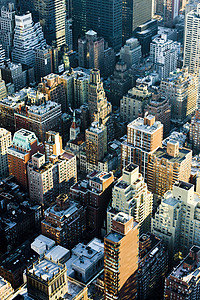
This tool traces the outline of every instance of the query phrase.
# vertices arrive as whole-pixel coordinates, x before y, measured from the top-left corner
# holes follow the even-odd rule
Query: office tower
[[[1,8],[0,25],[0,42],[5,50],[6,57],[10,58],[11,48],[13,45],[14,30],[15,24],[15,16],[14,5],[13,3],[9,3],[8,6],[8,8],[4,6]]]
[[[150,51],[150,44],[152,40],[152,39],[158,32],[158,24],[157,20],[153,19],[149,21],[148,21],[141,25],[136,29],[135,35],[139,41],[139,42],[141,46],[142,56],[145,57],[149,55]]]
[[[198,86],[198,77],[194,74],[189,74],[187,68],[181,70],[177,69],[177,71],[172,72],[168,78],[162,80],[160,85],[161,93],[165,95],[170,101],[171,107],[171,122],[178,124],[182,124],[186,122],[191,116],[195,111],[197,106]]]
[[[8,165],[7,149],[11,146],[11,133],[5,129],[4,128],[0,128],[0,178],[4,178],[8,177],[9,174]]]
[[[15,176],[16,181],[26,190],[28,189],[27,167],[28,162],[32,155],[38,151],[43,152],[43,145],[39,143],[37,138],[35,134],[25,129],[22,129],[15,132],[11,146],[8,149],[8,160],[9,174]]]
[[[164,196],[159,206],[157,211],[152,219],[151,226],[151,232],[163,240],[169,252],[170,258],[173,258],[174,254],[180,251],[185,255],[187,254],[190,248],[194,245],[200,246],[200,209],[199,205],[200,199],[200,195],[194,192],[194,185],[180,181],[174,184],[172,191],[167,191]]]
[[[149,297],[154,297],[154,290],[157,289],[162,290],[163,283],[168,269],[168,254],[163,244],[163,241],[151,233],[147,233],[142,235],[139,239],[139,251],[138,274],[138,299],[143,300],[147,299]]]
[[[148,232],[150,229],[150,224],[152,212],[153,196],[147,189],[147,185],[144,181],[144,179],[139,172],[139,166],[132,164],[128,164],[123,170],[122,176],[114,186],[112,194],[112,207],[107,212],[107,234],[111,229],[111,227],[114,214],[113,211],[118,212],[122,212],[131,216],[138,222],[140,235],[144,232]]]
[[[52,154],[49,158],[49,160],[45,159],[45,155],[40,153],[32,155],[31,159],[28,163],[27,171],[28,175],[29,191],[30,199],[49,206],[50,203],[54,203],[57,196],[62,193],[66,193],[71,185],[77,181],[76,156],[71,153],[62,150],[61,154],[59,155]]]
[[[156,14],[161,16],[163,18],[163,22],[165,26],[167,26],[172,27],[174,19],[179,15],[179,10],[180,0],[156,0]]]
[[[73,200],[77,201],[86,208],[86,227],[87,235],[91,238],[92,236],[96,236],[101,237],[102,235],[102,229],[106,220],[106,215],[107,207],[109,203],[111,196],[112,192],[112,188],[114,181],[114,176],[112,172],[107,173],[102,171],[94,171],[87,175],[87,179],[80,181],[74,185],[70,189],[70,194]]]
[[[151,0],[146,1],[145,4],[139,0],[134,1],[132,0],[124,0],[122,3],[122,28],[123,42],[124,42],[132,36],[134,31],[141,25],[152,19],[153,14],[153,1]]]
[[[50,131],[49,130],[46,134],[44,145],[45,149],[45,156],[47,161],[49,161],[50,156],[53,155],[59,156],[60,155],[63,153],[62,144],[62,138],[59,134],[58,132]]]
[[[80,126],[79,128],[76,122],[75,110],[74,109],[73,116],[73,120],[72,124],[70,128],[70,139],[71,141],[75,140],[80,132]]]
[[[182,260],[178,266],[174,268],[172,272],[166,277],[165,282],[165,288],[164,295],[165,299],[172,299],[172,296],[174,300],[182,299],[186,299],[190,300],[199,298],[200,282],[199,261],[200,251],[200,247],[194,245],[189,251],[189,254]]]
[[[149,102],[144,110],[144,113],[147,113],[155,116],[156,121],[160,121],[163,125],[163,135],[166,137],[170,130],[171,109],[171,104],[170,106],[169,101],[166,96],[161,95],[160,90],[153,90],[152,97],[150,98],[150,102]]]
[[[86,24],[86,11],[87,1],[85,0],[77,0],[73,2],[72,19],[72,24],[73,42],[73,49],[76,50],[77,50],[78,46],[78,39],[83,36],[85,35],[87,25]],[[90,27],[89,29],[91,29]]]
[[[113,106],[120,106],[120,100],[128,91],[132,86],[131,79],[131,78],[129,75],[129,70],[126,63],[121,60],[119,60],[116,65],[115,68],[113,75],[111,75],[110,80],[110,87],[111,101]]]
[[[133,64],[137,64],[139,63],[142,56],[141,50],[141,46],[139,42],[136,38],[131,38],[127,40],[126,39],[126,44],[121,48],[120,53],[120,59],[126,63],[128,68],[130,68]]]
[[[44,39],[41,25],[38,23],[33,24],[31,12],[21,16],[19,16],[15,15],[15,27],[13,43],[12,56],[12,61],[16,63],[20,63],[29,66],[27,67],[31,67],[35,65],[35,50],[41,47],[46,45],[46,41]]]
[[[102,36],[111,48],[112,47],[115,51],[119,51],[122,45],[122,1],[114,0],[104,0],[100,1],[96,0],[88,0],[87,3],[87,30],[91,29],[97,32],[99,36]]]
[[[14,114],[15,124],[16,129],[25,128],[34,132],[40,141],[43,142],[45,141],[45,135],[47,131],[51,130],[55,131],[59,131],[60,127],[61,115],[62,114],[61,109],[61,105],[51,101],[45,101],[40,104],[36,102],[36,105],[24,106],[19,109],[19,111]],[[44,96],[45,95],[32,90],[33,100],[37,100],[40,95]]]
[[[149,159],[149,155],[154,152],[157,148],[162,146],[163,132],[163,126],[160,121],[155,121],[155,117],[151,115],[142,118],[140,117],[133,121],[127,125],[127,139],[122,144],[122,159],[121,163],[123,168],[130,163],[138,164],[140,172],[146,181],[147,175],[147,167]]]
[[[119,213],[113,218],[111,231],[104,239],[104,300],[117,299],[136,299],[137,287],[136,279],[138,266],[138,225],[133,219],[133,218],[124,213]]]
[[[82,241],[83,236],[85,229],[85,215],[86,211],[81,205],[75,202],[70,200],[66,194],[62,194],[57,197],[56,202],[57,203],[50,207],[44,212],[44,219],[41,223],[41,230],[42,234],[54,240],[58,244],[63,246],[69,249],[71,249],[78,243]]]
[[[86,32],[85,36],[79,39],[78,40],[78,44],[79,62],[79,66],[82,67],[91,69],[95,68],[100,70],[101,72],[103,71],[104,59],[104,39],[101,37],[97,37],[97,33],[94,30],[90,30]]]
[[[150,45],[150,61],[155,65],[155,69],[158,74],[159,74],[159,78],[162,79],[167,78],[172,71],[176,70],[177,66],[178,56],[179,51],[180,53],[180,43],[172,41],[167,39],[167,35],[164,34],[160,36],[162,37],[155,37],[152,41]]]
[[[140,86],[134,87],[127,92],[129,93],[125,95],[120,101],[120,116],[123,122],[130,122],[139,117],[143,115],[144,108],[149,101],[151,97],[151,93],[148,90],[147,86],[141,84]]]
[[[65,34],[66,44],[70,52],[73,48],[73,43],[72,28],[72,19],[70,18],[71,19],[66,19],[65,30]]]
[[[90,72],[90,79],[88,87],[88,104],[90,116],[90,119],[93,123],[93,121],[98,122],[102,122],[103,125],[109,126],[110,124],[111,118],[110,116],[112,112],[112,107],[111,103],[107,101],[107,98],[106,98],[104,89],[103,84],[100,77],[100,71],[97,69],[92,69]],[[110,135],[112,132],[107,133]],[[112,130],[112,128],[109,129]]]
[[[48,95],[48,99],[61,105],[61,109],[63,113],[67,111],[67,107],[65,90],[62,82],[59,76],[59,75],[52,73],[45,76],[42,79],[41,77],[41,82],[38,87],[38,90]]]
[[[14,85],[15,91],[18,91],[23,88],[27,85],[27,71],[22,69],[22,65],[19,63],[13,63],[9,60],[11,59],[6,59],[1,67],[1,69],[2,77],[6,84],[11,83]]]
[[[74,108],[78,108],[85,103],[87,103],[88,99],[88,88],[89,78],[90,76],[85,72],[81,70],[75,70],[71,69],[71,70],[64,72],[60,77],[60,79],[64,86],[67,102],[68,106]]]
[[[1,44],[0,46],[0,67],[2,67],[4,63],[5,57],[5,48],[4,50]]]
[[[51,47],[47,46],[45,46],[45,47],[37,49],[36,48],[35,55],[35,71],[36,79],[39,83],[41,79],[41,78],[53,72],[52,63],[52,51]]]
[[[102,160],[107,152],[107,127],[102,124],[100,124],[97,122],[93,122],[89,128],[90,129],[86,129],[85,133],[86,145],[86,153],[87,163],[97,166],[99,161]]]
[[[191,143],[192,147],[192,149],[196,152],[198,152],[200,148],[200,111],[196,109],[195,116],[192,117],[190,126],[189,137],[189,142]]]
[[[166,191],[171,190],[175,182],[180,180],[185,182],[189,182],[191,172],[192,156],[192,151],[188,149],[183,148],[179,148],[179,141],[168,140],[166,148],[158,148],[155,152],[150,155],[149,164],[148,162],[147,182],[149,190],[153,193],[155,197],[162,196],[164,195]]]

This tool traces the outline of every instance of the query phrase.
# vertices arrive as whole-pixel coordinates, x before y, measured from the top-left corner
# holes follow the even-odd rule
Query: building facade
[[[0,178],[5,178],[9,175],[8,162],[8,158],[7,153],[8,147],[12,146],[11,145],[11,133],[5,129],[4,128],[0,128]]]

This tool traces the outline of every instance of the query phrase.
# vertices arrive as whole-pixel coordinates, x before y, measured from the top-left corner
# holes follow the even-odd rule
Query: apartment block
[[[30,199],[38,202],[42,204],[48,205],[54,202],[57,196],[62,193],[66,193],[69,189],[71,185],[75,183],[77,179],[76,156],[68,152],[63,151],[59,156],[54,154],[50,156],[48,162],[45,158],[45,155],[38,152],[32,155],[31,159],[28,163],[27,171],[28,175],[29,193]]]
[[[58,156],[62,154],[64,152],[62,146],[62,138],[59,134],[58,132],[51,131],[47,131],[46,134],[44,145],[45,149],[45,156],[47,161],[49,161],[50,156],[53,155]]]
[[[123,47],[121,48],[120,53],[120,59],[126,63],[128,68],[130,68],[133,64],[137,64],[139,63],[142,56],[141,47],[140,43],[139,42],[136,38],[131,38],[129,39],[128,39]]]
[[[181,181],[188,182],[190,178],[191,171],[192,157],[192,151],[188,149],[184,148],[179,148],[179,141],[169,140],[166,148],[158,148],[155,152],[150,155],[149,164],[148,162],[147,182],[149,190],[156,196],[162,197],[165,193],[167,191],[172,189],[173,185],[176,181]]]
[[[120,115],[123,122],[131,122],[135,119],[139,117],[143,116],[143,112],[145,107],[149,101],[151,97],[151,94],[148,90],[146,85],[141,84],[140,86],[134,87],[128,91],[128,92],[120,101]]]
[[[200,201],[200,195],[194,192],[194,185],[180,181],[173,184],[173,191],[167,191],[164,196],[152,220],[151,226],[151,230],[153,234],[162,239],[167,248],[169,252],[170,259],[172,259],[174,254],[180,251],[185,255],[187,254],[192,245],[200,245]]]
[[[150,224],[152,212],[153,196],[148,190],[145,182],[143,177],[139,172],[139,166],[132,164],[128,164],[123,170],[122,176],[113,187],[112,196],[112,207],[107,212],[107,233],[109,233],[112,227],[113,218],[117,212],[122,212],[128,215],[133,217],[138,223],[140,235],[144,232],[148,232],[150,229]]]
[[[130,299],[130,294],[132,299],[136,299],[137,289],[137,284],[136,280],[138,265],[138,224],[134,221],[132,217],[124,213],[118,213],[113,219],[111,232],[104,238],[104,299],[108,300],[115,299]]]
[[[66,194],[62,194],[57,197],[56,202],[57,203],[50,207],[44,212],[44,219],[41,223],[41,230],[42,234],[56,241],[56,243],[69,249],[71,249],[78,243],[82,241],[84,232],[86,227],[85,221],[85,217],[86,212],[84,208],[79,204],[75,202],[70,200]]]
[[[200,253],[200,247],[193,245],[186,256],[177,267],[175,267],[165,280],[165,288],[164,295],[165,299],[186,300],[186,299],[190,300],[199,298],[200,288],[200,265],[199,261]]]
[[[139,165],[139,170],[145,180],[147,177],[147,167],[149,159],[149,155],[155,151],[159,146],[160,148],[162,144],[163,134],[163,124],[159,121],[155,121],[155,116],[149,115],[142,118],[140,117],[133,121],[127,125],[127,139],[122,143],[121,154],[121,158],[122,168],[124,168],[127,164],[131,163]]]
[[[5,129],[4,128],[0,128],[0,178],[5,178],[9,175],[8,162],[8,157],[7,153],[8,147],[12,146],[11,145],[11,133]]]
[[[8,159],[9,175],[13,175],[16,179],[16,180],[26,191],[28,188],[27,164],[32,155],[38,151],[43,152],[43,145],[39,143],[37,138],[35,134],[25,129],[20,129],[14,134],[12,143],[10,147],[8,149]]]

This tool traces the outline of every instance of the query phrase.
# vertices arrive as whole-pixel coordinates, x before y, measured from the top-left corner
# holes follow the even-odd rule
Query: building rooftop
[[[25,150],[31,150],[31,144],[35,141],[37,141],[37,137],[36,137],[35,133],[32,132],[25,129],[21,129],[16,132],[15,133],[13,139],[12,145],[22,149]]]
[[[124,236],[123,235],[116,232],[110,232],[105,238],[115,243],[118,243]]]
[[[180,163],[186,159],[187,154],[191,152],[191,150],[183,148],[179,148],[179,150],[178,155],[174,157],[167,154],[167,149],[165,148],[159,148],[152,154],[154,155],[159,159],[165,159],[169,161],[171,163]],[[173,140],[169,142],[176,144],[176,141],[173,141]]]
[[[170,206],[174,206],[178,203],[180,202],[175,198],[171,197],[168,198],[164,199],[163,202],[164,203]]]
[[[58,245],[54,247],[46,253],[45,252],[45,257],[49,259],[51,259],[56,262],[60,261],[64,256],[69,255],[70,257],[70,251],[67,249],[59,245]]]
[[[177,187],[179,187],[186,190],[191,190],[189,189],[193,188],[193,184],[181,181],[177,181],[179,182],[175,182],[174,186]]]
[[[155,121],[153,125],[152,126],[146,125],[144,125],[144,118],[138,117],[140,118],[138,118],[130,123],[129,123],[127,127],[130,128],[132,128],[136,130],[142,131],[146,133],[150,133],[149,134],[153,133],[159,128],[163,127],[163,124],[159,121]],[[150,117],[149,115],[148,118]],[[154,117],[153,115],[152,117]]]
[[[64,268],[64,265],[62,265],[55,263],[54,262],[47,259],[43,259],[43,260],[37,262],[33,264],[33,266],[28,269],[28,271],[36,276],[41,278],[46,281],[49,280],[50,280]]]

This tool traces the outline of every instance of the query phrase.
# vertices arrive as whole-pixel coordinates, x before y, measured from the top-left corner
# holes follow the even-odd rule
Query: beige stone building
[[[133,164],[129,164],[128,166],[123,169],[123,175],[113,187],[112,196],[112,206],[107,212],[107,233],[109,233],[111,229],[112,225],[112,220],[116,212],[122,212],[131,216],[139,223],[139,228],[140,234],[146,232],[150,230],[150,223],[152,212],[153,197],[152,193],[148,191],[147,186],[142,176],[139,172],[139,167]]]
[[[0,276],[0,294],[1,300],[8,300],[12,298],[14,291],[14,290],[9,282],[4,279],[4,278]]]
[[[139,117],[143,115],[143,111],[145,106],[148,102],[150,100],[151,94],[148,90],[146,85],[141,84],[140,86],[134,87],[128,91],[128,92],[120,101],[120,115],[123,122],[130,122]]]
[[[200,195],[194,192],[194,187],[192,184],[179,181],[174,184],[173,190],[166,192],[159,207],[157,211],[152,219],[151,226],[151,230],[153,234],[162,239],[166,246],[169,252],[171,259],[176,252],[181,251],[184,255],[188,253],[189,249],[194,245],[200,246]]]

